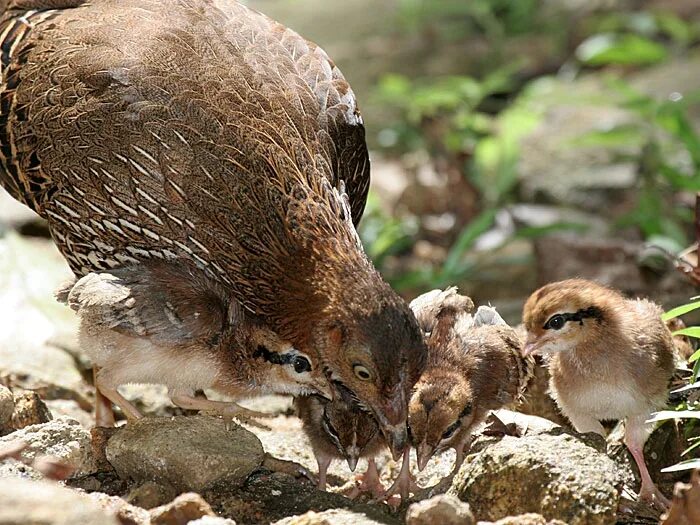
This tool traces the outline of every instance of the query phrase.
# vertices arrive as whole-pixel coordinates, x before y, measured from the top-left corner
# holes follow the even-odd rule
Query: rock
[[[151,509],[150,513],[152,525],[178,525],[189,522],[205,516],[215,516],[210,506],[199,494],[193,493],[184,493],[179,496],[169,503],[165,505]]]
[[[276,522],[272,525],[377,525],[381,523],[370,518],[364,514],[355,512],[345,509],[334,509],[321,512],[310,511],[302,515],[289,517]]]
[[[12,415],[14,411],[14,397],[11,391],[3,385],[0,385],[0,436],[13,431],[12,422]]]
[[[357,515],[368,517],[361,523],[385,523],[391,525],[400,525],[397,515],[389,513],[389,507],[385,505],[367,504],[350,500],[342,495],[318,490],[310,484],[302,483],[286,474],[271,473],[261,469],[250,476],[243,486],[228,491],[219,489],[205,492],[201,495],[210,503],[218,515],[233,518],[240,523],[248,525],[266,525],[287,518],[291,515],[301,515],[312,510],[318,513],[334,509],[345,509]]]
[[[236,525],[235,521],[231,519],[223,518],[215,516],[206,516],[190,522],[189,521],[188,525]]]
[[[71,276],[69,268],[51,241],[46,239],[26,239],[11,233],[0,239],[0,316],[3,320],[4,329],[0,332],[0,375],[6,377],[6,384],[11,387],[17,386],[29,390],[35,390],[44,399],[64,398],[77,400],[87,408],[89,404],[86,398],[87,389],[74,358],[67,352],[51,343],[56,338],[74,336],[77,330],[77,319],[69,308],[56,302],[52,294],[57,285]]]
[[[89,429],[94,426],[95,422],[94,416],[92,412],[84,409],[77,401],[70,399],[55,399],[51,400],[45,400],[44,402],[54,418],[58,417],[65,416],[75,419],[84,427]]]
[[[562,427],[548,419],[537,416],[504,409],[494,410],[493,414],[503,423],[507,426],[513,425],[518,436],[531,435],[535,435],[549,432]]]
[[[12,416],[12,427],[17,430],[33,425],[44,423],[51,421],[53,417],[48,408],[36,392],[28,391],[14,392],[14,410]]]
[[[489,522],[489,525],[568,525],[564,522],[559,520],[547,520],[542,515],[533,513],[529,513],[516,516],[512,516],[501,519],[494,523]],[[487,525],[486,522],[480,522],[476,525]]]
[[[57,460],[64,462],[73,466],[77,473],[84,474],[90,473],[94,467],[91,450],[90,433],[75,420],[68,418],[59,418],[46,423],[28,426],[0,439],[0,446],[17,441],[24,441],[28,446],[21,454],[23,460],[29,462],[41,456],[51,456]]]
[[[475,515],[482,520],[498,520],[513,514],[538,513],[549,519],[559,519],[571,525],[604,525],[614,522],[622,483],[619,471],[614,462],[602,452],[575,436],[556,429],[548,433],[518,438],[506,436],[501,440],[491,444],[465,462],[456,476],[448,493],[468,502]],[[596,447],[605,447],[595,441]]]
[[[186,491],[198,491],[220,485],[236,486],[242,484],[249,475],[262,464],[264,453],[259,440],[251,433],[239,426],[234,426],[232,430],[226,430],[225,423],[220,419],[206,416],[178,417],[169,419],[147,417],[128,424],[109,439],[106,449],[106,456],[121,478],[142,481],[166,481],[179,490]]]
[[[406,525],[431,525],[437,523],[444,525],[473,525],[475,521],[468,504],[463,502],[453,495],[438,495],[411,505],[408,509],[406,516]]]
[[[10,459],[0,463],[0,478],[17,478],[36,481],[44,479],[44,476],[34,468],[16,460]]]
[[[148,509],[164,505],[174,499],[178,492],[172,487],[150,481],[146,481],[131,490],[125,498],[128,502],[143,508]]]
[[[116,517],[103,509],[100,504],[88,496],[51,482],[43,481],[33,481],[18,479],[0,479],[0,525],[24,525],[29,524],[52,525],[121,525]]]
[[[99,492],[94,492],[89,494],[90,498],[98,502],[102,508],[109,514],[117,517],[117,518],[122,525],[150,525],[150,516],[148,511],[128,503],[120,497],[112,496]]]

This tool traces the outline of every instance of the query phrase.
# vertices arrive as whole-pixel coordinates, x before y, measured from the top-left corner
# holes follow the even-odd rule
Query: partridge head
[[[560,409],[579,432],[595,432],[605,436],[605,430],[599,421],[613,419],[626,419],[625,442],[636,462],[642,479],[640,497],[663,507],[668,502],[654,485],[644,461],[643,445],[652,429],[646,422],[651,412],[663,408],[667,402],[668,384],[675,370],[676,352],[671,334],[661,318],[662,308],[648,300],[628,299],[617,291],[590,281],[574,279],[549,284],[534,292],[526,302],[523,315],[527,336],[524,352],[549,354],[550,389]]]

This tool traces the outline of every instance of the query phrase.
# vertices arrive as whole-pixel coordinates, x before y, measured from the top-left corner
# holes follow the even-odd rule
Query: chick
[[[386,443],[373,416],[341,400],[330,401],[318,396],[302,396],[295,400],[298,414],[303,423],[303,428],[312,446],[318,465],[318,488],[325,491],[327,484],[327,469],[333,459],[345,459],[351,471],[355,471],[359,458],[368,458],[368,470],[358,478],[362,481],[353,496],[363,492],[369,492],[377,498],[385,492],[381,483],[374,458],[381,449],[386,447]]]
[[[423,470],[432,456],[449,448],[454,448],[457,455],[453,473],[460,467],[473,430],[484,421],[490,410],[502,408],[517,401],[522,394],[532,371],[533,362],[520,357],[520,342],[514,330],[508,326],[493,308],[481,306],[472,317],[473,303],[466,297],[458,295],[456,289],[452,288],[438,293],[434,292],[427,303],[423,295],[411,304],[421,325],[432,330],[426,335],[429,352],[427,367],[414,389],[409,406],[409,423],[412,443],[416,449],[419,470]],[[408,474],[404,471],[400,477],[404,479],[404,493]]]
[[[593,432],[606,435],[600,420],[625,419],[626,431],[624,441],[636,461],[642,480],[639,498],[661,507],[668,507],[668,501],[654,484],[645,463],[643,448],[652,428],[645,422],[651,413],[665,406],[668,393],[667,386],[674,372],[676,355],[671,333],[661,319],[662,308],[647,300],[631,300],[614,290],[586,280],[573,279],[546,285],[532,294],[525,304],[523,319],[528,334],[523,353],[549,354],[550,386],[552,394],[561,410],[579,432]]]
[[[80,343],[96,366],[95,385],[99,393],[120,407],[128,418],[142,417],[139,411],[117,391],[119,385],[130,383],[158,383],[167,385],[172,402],[183,408],[216,412],[226,417],[261,415],[233,403],[213,401],[194,396],[196,390],[210,388],[224,394],[239,398],[271,393],[331,395],[329,385],[318,363],[283,340],[257,319],[244,311],[222,287],[197,268],[154,261],[106,272],[92,273],[60,289],[56,296],[77,312],[80,320]],[[109,415],[98,399],[98,424],[110,424]]]

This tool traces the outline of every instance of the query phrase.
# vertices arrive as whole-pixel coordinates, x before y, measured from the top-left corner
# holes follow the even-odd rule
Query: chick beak
[[[329,384],[322,385],[316,385],[316,392],[323,397],[331,401],[335,401],[335,395],[333,390]]]
[[[382,429],[393,458],[396,462],[400,459],[408,443],[407,428],[405,423],[386,427]]]
[[[429,446],[426,442],[422,442],[417,448],[416,452],[417,456],[417,463],[419,471],[423,471],[427,465],[434,453],[434,447]]]
[[[354,472],[357,466],[358,461],[358,457],[355,455],[350,455],[346,457],[346,459],[347,463],[349,468],[350,468],[351,472]]]
[[[536,338],[532,337],[528,337],[522,350],[522,356],[526,357],[536,352],[539,346],[539,342]]]

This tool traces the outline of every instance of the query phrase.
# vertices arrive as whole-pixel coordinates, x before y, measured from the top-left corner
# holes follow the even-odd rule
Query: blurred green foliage
[[[668,62],[700,43],[700,23],[668,12],[589,10],[577,18],[575,26],[562,16],[555,3],[536,0],[513,2],[506,0],[398,0],[400,19],[405,32],[426,34],[439,43],[483,37],[497,56],[485,72],[480,67],[463,75],[436,75],[418,78],[389,73],[379,80],[374,97],[387,116],[376,140],[385,154],[399,156],[419,150],[446,161],[460,172],[479,195],[479,208],[461,232],[455,234],[441,265],[416,268],[388,277],[400,288],[443,286],[473,278],[485,256],[472,252],[480,237],[492,228],[498,211],[523,200],[519,190],[522,141],[540,126],[550,101],[545,86],[551,76],[550,65],[534,76],[528,48],[505,57],[500,53],[509,42],[520,42],[523,35],[548,36],[561,47],[552,56],[561,55],[555,80],[567,79],[572,87],[566,104],[577,104],[577,81],[593,74],[605,79],[605,93],[584,101],[626,112],[630,116],[623,124],[584,133],[566,147],[609,150],[611,159],[636,165],[637,183],[633,205],[610,218],[611,227],[637,231],[641,238],[675,252],[691,242],[692,211],[683,196],[700,190],[700,137],[690,114],[700,115],[700,93],[678,93],[661,100],[632,87],[625,76],[630,72]],[[380,268],[391,256],[407,252],[419,235],[420,225],[370,211],[363,233],[370,254]],[[546,226],[517,229],[498,246],[518,238],[542,235],[561,229],[583,229],[583,225],[566,222]]]

